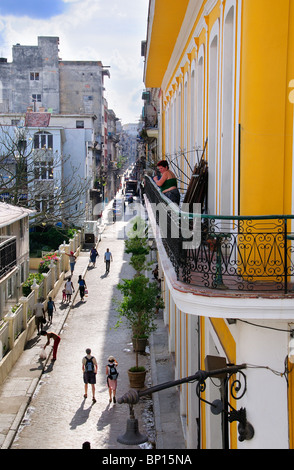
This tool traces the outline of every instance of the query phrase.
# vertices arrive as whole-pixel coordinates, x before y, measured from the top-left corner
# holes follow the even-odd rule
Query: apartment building
[[[294,76],[294,4],[288,0],[181,0],[150,0],[145,51],[144,83],[146,88],[160,88],[159,121],[159,159],[166,159],[177,177],[181,198],[180,207],[174,206],[158,189],[152,178],[146,177],[145,198],[150,222],[157,246],[165,305],[164,318],[168,327],[170,352],[175,355],[175,379],[191,376],[198,370],[209,371],[224,370],[214,378],[192,383],[183,383],[180,388],[181,415],[187,448],[215,449],[294,448],[293,369],[291,343],[294,322],[293,263],[293,101],[291,95]],[[166,218],[160,223],[159,207]],[[237,366],[238,372],[230,373],[232,365]]]
[[[0,278],[0,325],[2,324],[4,316],[9,312],[9,308],[14,306],[22,295],[21,285],[27,277],[29,272],[29,218],[34,212],[24,208],[0,202],[0,257],[1,261]]]
[[[60,116],[63,121],[62,127],[67,123],[72,125],[71,129],[81,129],[80,134],[84,132],[86,120],[91,120],[91,129],[93,126],[93,136],[89,139],[94,157],[93,176],[94,182],[100,173],[102,157],[104,158],[104,142],[105,110],[103,94],[104,90],[104,77],[110,77],[109,67],[104,67],[101,61],[70,61],[62,60],[59,56],[59,37],[39,36],[37,46],[15,44],[12,49],[12,62],[8,62],[4,57],[0,61],[0,114],[24,114],[29,110],[35,113],[48,113],[55,117]],[[76,149],[72,147],[68,153],[75,153]],[[95,194],[94,206],[97,202],[97,194]],[[88,193],[91,198],[95,192]]]
[[[92,115],[53,114],[42,112],[30,112],[23,114],[0,114],[0,147],[2,154],[0,162],[1,171],[0,182],[2,193],[0,199],[24,205],[34,210],[36,215],[35,219],[47,224],[73,224],[77,226],[83,226],[84,220],[92,220],[96,202],[91,192],[93,187],[96,167],[95,155],[94,126],[96,117]],[[22,183],[16,181],[15,175],[20,172],[21,163],[26,166],[21,171]],[[22,149],[18,150],[21,141]],[[9,137],[9,147],[6,141]]]

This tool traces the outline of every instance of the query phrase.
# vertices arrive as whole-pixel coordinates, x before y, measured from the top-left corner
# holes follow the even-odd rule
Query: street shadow
[[[63,310],[68,308],[69,304],[68,302],[60,302],[59,307],[60,310]]]
[[[38,361],[39,365],[36,367],[31,368],[29,369],[30,371],[43,370],[44,368],[44,359],[40,359],[39,357]]]
[[[50,364],[47,365],[43,372],[44,374],[49,373],[53,371],[54,361],[51,361]]]
[[[41,339],[39,336],[37,336],[33,338],[28,341],[25,346],[24,350],[30,349],[34,347]]]
[[[105,428],[104,427],[109,425],[109,421],[110,417],[114,412],[114,407],[111,406],[110,403],[108,403],[105,409],[101,414],[97,423],[97,431],[101,431]]]
[[[107,277],[109,273],[107,272],[106,272],[99,277],[102,279]]]
[[[85,302],[85,300],[82,301],[81,299],[78,301],[73,305],[72,304],[72,308],[76,308],[84,304]]]
[[[85,398],[84,398],[80,406],[75,413],[70,423],[70,429],[75,429],[79,426],[83,424],[88,420],[93,404],[93,402],[88,408],[84,408],[86,400]]]

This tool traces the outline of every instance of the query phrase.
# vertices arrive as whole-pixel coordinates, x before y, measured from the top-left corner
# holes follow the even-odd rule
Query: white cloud
[[[106,96],[109,106],[124,123],[131,122],[138,119],[142,108],[141,94],[144,87],[143,80],[143,59],[140,55],[141,49],[141,41],[145,39],[146,35],[148,7],[149,0],[89,0],[63,0],[67,5],[67,13],[53,17],[49,20],[40,20],[10,16],[0,18],[0,33],[4,41],[4,45],[0,46],[1,55],[11,60],[12,45],[19,43],[23,45],[37,45],[37,36],[58,36],[60,40],[60,57],[64,60],[99,60],[105,65],[110,66],[110,79],[105,78]]]

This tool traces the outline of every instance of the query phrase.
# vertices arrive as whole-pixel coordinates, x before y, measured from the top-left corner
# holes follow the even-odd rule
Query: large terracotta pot
[[[141,389],[144,388],[146,374],[146,370],[142,371],[133,372],[133,371],[128,370],[128,373],[130,385],[131,388],[137,388]]]

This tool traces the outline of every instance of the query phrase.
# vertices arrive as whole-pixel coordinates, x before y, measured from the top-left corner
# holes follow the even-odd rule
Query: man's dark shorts
[[[84,372],[84,383],[87,384],[96,384],[96,374],[93,372]]]

